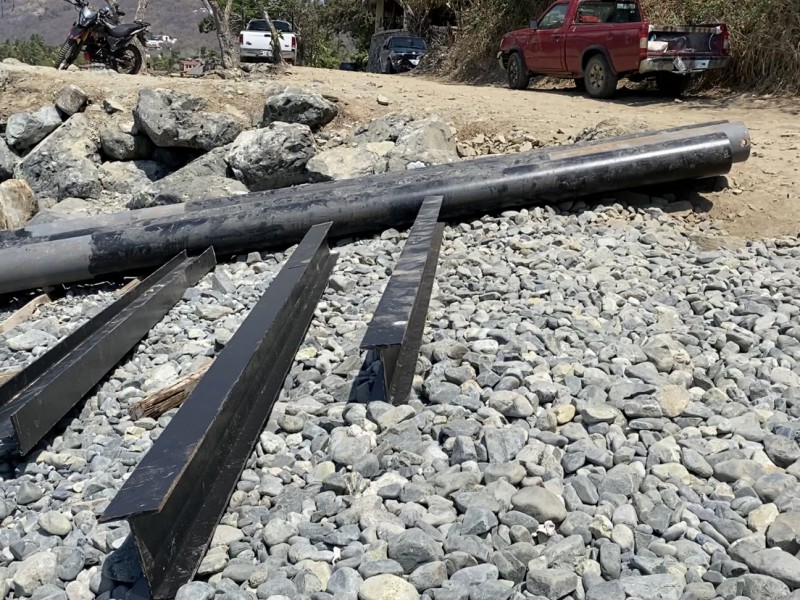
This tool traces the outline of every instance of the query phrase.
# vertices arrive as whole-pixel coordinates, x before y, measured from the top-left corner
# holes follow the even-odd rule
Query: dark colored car
[[[381,50],[380,55],[380,64],[381,72],[389,74],[408,71],[418,66],[420,60],[427,50],[427,45],[423,38],[415,36],[400,35],[392,37],[386,41]]]

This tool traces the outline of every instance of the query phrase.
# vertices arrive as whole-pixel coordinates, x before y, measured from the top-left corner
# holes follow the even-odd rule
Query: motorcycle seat
[[[109,28],[109,33],[112,37],[119,38],[123,38],[129,36],[133,32],[142,28],[142,24],[135,23],[133,24],[124,24]]]

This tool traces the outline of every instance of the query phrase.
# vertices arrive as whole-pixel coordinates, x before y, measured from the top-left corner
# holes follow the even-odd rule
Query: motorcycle
[[[55,62],[55,67],[60,70],[65,70],[77,59],[81,50],[84,50],[86,61],[103,63],[109,68],[123,74],[138,74],[144,66],[145,58],[142,48],[147,47],[145,33],[149,27],[149,23],[137,21],[131,24],[120,24],[120,17],[125,15],[117,5],[105,0],[106,6],[97,11],[89,6],[88,0],[64,0],[77,8],[79,14],[70,31],[68,36],[61,49]],[[138,37],[141,47],[134,42]]]

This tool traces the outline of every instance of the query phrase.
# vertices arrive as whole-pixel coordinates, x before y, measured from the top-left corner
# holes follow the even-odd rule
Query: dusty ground
[[[623,89],[613,101],[594,101],[572,90],[536,89],[513,91],[502,87],[458,85],[423,77],[391,76],[296,67],[274,79],[246,80],[159,78],[147,76],[129,77],[96,72],[66,72],[10,65],[11,81],[0,94],[0,118],[19,110],[33,109],[51,101],[65,83],[74,83],[85,89],[97,103],[110,96],[127,108],[133,108],[139,88],[149,86],[173,87],[207,97],[213,110],[224,110],[251,119],[259,118],[267,85],[307,87],[337,97],[344,110],[339,125],[345,128],[388,112],[405,112],[417,115],[438,114],[452,121],[463,140],[480,133],[505,133],[518,126],[544,140],[563,139],[610,117],[631,122],[646,122],[657,128],[721,119],[744,122],[751,131],[754,151],[750,162],[734,166],[727,189],[694,198],[696,204],[706,208],[732,236],[750,238],[800,234],[800,102],[795,99],[733,96],[721,97],[717,94],[691,96],[682,101],[666,100],[652,93]],[[378,105],[378,94],[390,100],[389,106]]]

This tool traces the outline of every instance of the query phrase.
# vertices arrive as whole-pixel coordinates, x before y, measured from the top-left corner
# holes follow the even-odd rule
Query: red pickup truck
[[[532,76],[539,75],[574,79],[577,86],[596,98],[608,98],[614,95],[619,78],[626,77],[635,82],[654,77],[660,90],[667,94],[678,96],[688,88],[692,74],[725,67],[729,61],[729,32],[724,24],[656,28],[644,20],[639,0],[556,0],[537,21],[530,21],[530,27],[507,33],[501,41],[498,60],[507,73],[509,86],[514,89],[526,89]]]

